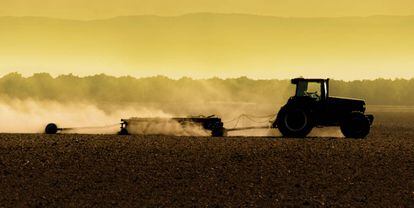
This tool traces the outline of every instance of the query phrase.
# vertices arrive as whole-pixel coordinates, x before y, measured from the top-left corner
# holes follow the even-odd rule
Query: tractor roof
[[[291,80],[292,85],[293,84],[296,84],[301,81],[312,82],[316,82],[320,83],[328,81],[330,79],[320,79],[322,78],[314,79],[299,78],[295,78]]]

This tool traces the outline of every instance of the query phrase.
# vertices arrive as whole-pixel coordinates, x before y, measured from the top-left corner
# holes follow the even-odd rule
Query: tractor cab
[[[329,79],[311,79],[297,78],[290,81],[297,86],[296,87],[295,97],[307,97],[317,101],[325,100],[328,98],[329,92],[328,94],[329,84]]]

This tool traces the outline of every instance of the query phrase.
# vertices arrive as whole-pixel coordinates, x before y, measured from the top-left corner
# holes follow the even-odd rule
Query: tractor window
[[[306,96],[311,97],[315,99],[320,100],[321,96],[321,84],[316,82],[299,82],[297,86],[296,96]]]
[[[305,92],[307,91],[308,87],[308,83],[306,82],[298,82],[297,87],[296,96],[306,96]]]
[[[320,90],[322,90],[322,93],[324,93],[323,96],[325,99],[328,98],[328,89],[329,91],[327,82],[324,82],[322,87],[324,87]]]

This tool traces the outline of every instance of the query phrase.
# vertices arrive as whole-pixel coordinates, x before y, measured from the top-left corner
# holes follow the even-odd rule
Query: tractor
[[[339,126],[344,136],[348,138],[365,138],[369,133],[374,119],[374,115],[365,115],[366,105],[364,100],[347,98],[335,97],[329,95],[329,79],[314,79],[296,78],[291,80],[292,84],[296,85],[296,91],[294,96],[290,97],[285,105],[281,107],[271,127],[278,128],[283,136],[288,137],[302,138],[307,136],[315,127],[322,127]]]

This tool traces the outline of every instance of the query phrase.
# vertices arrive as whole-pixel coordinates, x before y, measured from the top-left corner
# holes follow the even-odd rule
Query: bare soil
[[[197,137],[145,136],[82,135],[0,134],[0,207],[34,207],[123,206],[157,207],[162,206],[204,206],[219,207],[256,206],[260,207],[269,206],[316,207],[321,206],[350,207],[414,207],[414,113],[387,113],[383,112],[376,115],[377,119],[369,137],[363,140],[356,140],[341,138],[317,137],[305,139],[291,139],[268,137],[241,137],[219,138]]]

